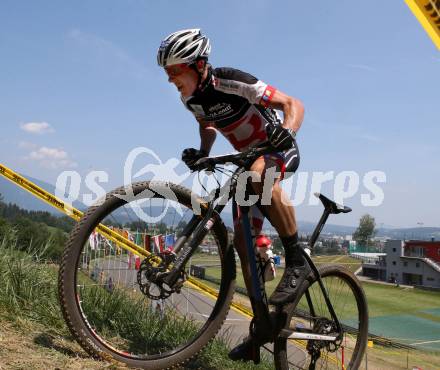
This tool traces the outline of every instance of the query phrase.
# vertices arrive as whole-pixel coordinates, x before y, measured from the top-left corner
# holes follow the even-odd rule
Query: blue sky
[[[54,184],[62,170],[75,170],[84,178],[90,170],[105,170],[110,177],[103,187],[108,190],[122,183],[124,162],[132,149],[142,145],[154,150],[163,161],[179,155],[184,148],[198,145],[197,125],[191,115],[181,104],[176,89],[168,83],[163,72],[156,64],[156,52],[162,38],[177,29],[199,27],[210,37],[213,46],[211,61],[214,66],[231,66],[250,72],[262,80],[303,101],[307,112],[298,138],[302,158],[300,170],[308,173],[334,171],[335,176],[342,171],[355,171],[361,177],[372,169],[386,173],[386,183],[380,185],[384,193],[384,201],[378,207],[364,207],[360,202],[361,193],[369,193],[363,187],[345,203],[354,207],[354,213],[331,219],[335,223],[356,225],[361,214],[369,213],[375,217],[378,225],[407,226],[440,226],[440,165],[440,120],[439,116],[440,54],[403,1],[315,1],[311,2],[289,1],[110,1],[47,2],[1,1],[0,6],[0,162],[22,173]],[[320,207],[303,204],[297,208],[298,219],[314,221],[321,211]],[[229,144],[220,136],[212,152],[218,154],[232,151]],[[48,123],[47,128],[37,135],[28,123]],[[332,198],[334,185],[330,181],[321,189]],[[178,171],[186,172],[181,164]]]

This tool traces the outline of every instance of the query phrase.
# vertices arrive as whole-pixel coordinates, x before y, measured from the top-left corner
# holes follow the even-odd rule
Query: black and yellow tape
[[[428,34],[435,45],[440,51],[440,0],[405,0],[406,3],[425,30]]]
[[[13,183],[67,215],[77,221],[82,217],[83,213],[69,204],[64,202],[58,198],[9,168],[0,163],[0,174]],[[133,242],[113,230],[102,224],[101,224],[95,229],[106,238],[114,242],[122,248],[135,254],[143,256],[148,256],[150,253]],[[190,277],[185,283],[209,296],[216,299],[218,295],[216,290],[197,280]],[[248,317],[252,315],[252,312],[245,307],[237,303],[233,303],[232,305],[235,309]]]
[[[1,164],[0,165],[0,175],[2,175],[13,183],[62,212],[77,221],[82,217],[83,213],[69,204],[64,202],[58,198],[9,168]],[[135,254],[146,256],[150,254],[147,251],[101,223],[97,228],[97,231],[107,238],[111,240],[121,247]]]

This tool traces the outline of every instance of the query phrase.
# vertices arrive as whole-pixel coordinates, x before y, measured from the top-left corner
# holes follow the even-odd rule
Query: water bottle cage
[[[263,258],[258,255],[256,255],[257,260],[260,266],[261,273],[264,281],[270,281],[274,279],[276,275],[274,259],[273,257],[265,258]],[[268,269],[272,270],[270,271],[272,272],[268,272]]]
[[[261,265],[261,266],[264,270],[268,264],[275,264],[274,258],[273,257],[269,257],[268,259],[263,258],[257,255],[258,261]]]

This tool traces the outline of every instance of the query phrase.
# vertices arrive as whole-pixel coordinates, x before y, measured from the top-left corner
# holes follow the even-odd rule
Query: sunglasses
[[[177,65],[173,65],[165,67],[165,70],[168,76],[171,77],[176,77],[186,72],[189,68],[187,64],[175,64]]]

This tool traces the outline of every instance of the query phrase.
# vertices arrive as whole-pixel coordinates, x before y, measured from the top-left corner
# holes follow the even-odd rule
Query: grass
[[[6,245],[3,241],[0,245],[0,282],[0,308],[6,309],[6,311],[0,311],[0,315],[4,318],[15,320],[26,319],[47,325],[59,333],[66,333],[64,322],[61,316],[58,302],[56,289],[57,269],[55,265],[41,263],[39,260],[40,252],[30,250],[28,253],[15,250],[14,244]]]
[[[360,268],[361,266],[361,261],[352,257],[344,255],[337,255],[335,256],[318,256],[312,257],[312,258],[314,262],[318,267],[322,264],[337,264],[341,265],[345,267],[351,271],[354,272]]]
[[[369,282],[361,282],[366,295],[369,307],[369,315],[372,320],[378,318],[385,329],[388,321],[401,319],[401,325],[404,335],[395,339],[406,343],[417,342],[413,340],[409,341],[404,339],[414,337],[412,324],[417,324],[417,319],[429,320],[434,324],[440,323],[440,316],[435,309],[440,310],[440,294],[436,292],[377,284]],[[402,350],[385,348],[376,344],[373,348],[368,349],[369,368],[386,369],[398,369],[405,368],[408,360],[408,366],[419,366],[425,369],[440,369],[440,355],[438,351],[424,350]],[[317,265],[333,263],[344,265],[352,271],[356,271],[360,266],[360,262],[348,256],[315,256],[314,261]],[[269,296],[283,272],[283,268],[277,268],[277,278],[273,281],[266,284],[266,290]],[[212,266],[206,268],[206,274],[215,277],[220,278],[220,268]],[[239,264],[237,264],[237,286],[245,287]],[[433,330],[422,332],[426,337],[434,336],[437,341],[440,337],[436,336]],[[244,303],[249,305],[245,296],[237,295],[237,299]],[[355,312],[346,309],[347,319]],[[344,301],[344,296],[341,296],[339,301]],[[376,334],[382,334],[388,332],[384,331]],[[212,283],[207,282],[210,286]]]
[[[45,369],[50,368],[77,369],[83,368],[92,369],[117,369],[113,365],[93,360],[72,340],[60,312],[57,295],[57,265],[44,263],[37,251],[17,252],[10,241],[0,243],[0,326],[0,367]],[[368,298],[371,317],[385,315],[408,314],[436,320],[437,316],[421,311],[439,307],[439,294],[432,292],[363,283]],[[141,303],[132,302],[134,306],[127,306],[123,293],[110,299],[108,294],[101,289],[89,292],[94,300],[87,300],[91,303],[90,310],[95,310],[95,321],[107,326],[108,335],[113,336],[117,332],[137,333],[141,336],[147,335],[151,328],[144,322],[151,319],[142,307]],[[410,367],[418,365],[425,369],[440,368],[438,352],[390,350],[376,345],[368,350],[369,368],[384,369],[393,369],[406,368],[407,359]],[[186,366],[187,369],[272,369],[273,365],[268,357],[259,366],[233,362],[227,359],[229,337],[224,335],[210,343],[200,355]],[[175,321],[168,320],[169,324],[165,331],[170,336],[175,336],[180,323],[173,328]],[[119,323],[111,313],[121,310],[126,305],[126,315]],[[217,256],[198,259],[207,263],[216,260]],[[329,257],[318,257],[318,263],[328,263]],[[215,274],[215,268],[208,268],[209,274]],[[343,258],[336,262],[352,263]],[[188,333],[193,329],[190,323],[187,327]],[[179,335],[186,335],[180,326]],[[133,336],[133,342],[138,342],[139,337]],[[282,276],[282,270],[278,269],[278,276]],[[242,272],[238,271],[237,278],[241,277]],[[276,281],[269,283],[276,286]],[[239,284],[245,284],[240,279]]]
[[[440,308],[440,294],[437,292],[384,285],[367,282],[361,282],[367,297],[370,317],[393,315],[412,315],[426,318],[429,316],[431,320],[439,322],[440,318],[439,316],[429,314],[421,311],[436,308]],[[345,265],[356,266],[361,264],[357,260],[347,256],[320,256],[312,258],[318,266],[321,264],[335,263]],[[266,291],[269,296],[278,283],[283,273],[283,268],[277,267],[277,277],[272,281],[266,283]],[[206,274],[219,279],[221,272],[219,267],[206,267]],[[244,280],[239,266],[237,263],[237,278],[236,282],[238,287],[245,287]],[[352,270],[358,268],[354,267]]]
[[[58,368],[75,368],[70,366],[72,358],[84,358],[76,368],[100,369],[105,368],[117,368],[110,364],[89,359],[87,354],[73,341],[62,317],[59,306],[57,294],[57,265],[48,264],[41,260],[39,252],[35,251],[20,252],[14,249],[14,245],[5,239],[0,245],[0,324],[3,329],[0,332],[0,368],[33,368],[37,369]],[[184,319],[179,320],[170,312],[168,317],[158,322],[150,310],[145,309],[145,301],[135,301],[123,291],[110,293],[97,286],[87,292],[87,299],[82,301],[89,304],[84,307],[95,325],[101,325],[100,330],[110,337],[120,336],[129,341],[131,350],[146,350],[145,345],[150,337],[157,341],[154,350],[165,350],[191,336],[195,329],[194,323]],[[248,364],[233,362],[227,358],[229,337],[223,335],[212,341],[197,358],[188,363],[185,368],[194,369],[272,369],[274,364],[266,357],[258,367]],[[35,358],[35,363],[30,362],[30,358]],[[161,335],[152,337],[153,332]],[[21,347],[26,343],[26,348]],[[4,345],[6,338],[8,343]]]
[[[354,273],[361,265],[360,261],[351,257],[343,255],[338,255],[336,256],[321,256],[313,257],[313,260],[318,267],[321,265],[332,263],[339,264],[344,266]],[[220,279],[221,275],[221,268],[217,265],[221,264],[217,256],[212,256],[199,254],[192,258],[192,264],[206,265],[205,273],[209,276]],[[270,296],[278,284],[284,272],[284,267],[276,266],[276,275],[275,279],[266,283],[266,294]],[[245,288],[245,285],[239,261],[237,261],[237,274],[236,283],[238,287]]]
[[[90,288],[83,288],[80,293],[83,303],[82,307],[90,322],[98,333],[102,334],[110,342],[123,340],[120,349],[135,353],[147,353],[154,354],[171,350],[181,344],[186,343],[198,330],[197,324],[190,320],[182,317],[171,311],[166,311],[163,317],[152,311],[144,297],[134,299],[127,294],[126,290],[117,288],[111,293],[99,286],[94,285]]]
[[[437,292],[428,291],[416,289],[410,289],[366,282],[365,281],[362,285],[367,296],[369,307],[370,317],[388,315],[402,315],[406,314],[413,315],[418,315],[418,311],[440,307],[440,294]]]

